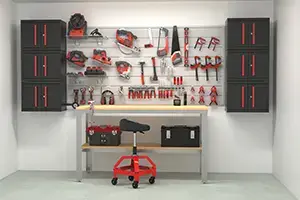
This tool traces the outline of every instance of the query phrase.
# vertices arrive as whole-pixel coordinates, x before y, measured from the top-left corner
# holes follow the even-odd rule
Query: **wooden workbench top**
[[[179,110],[186,111],[207,111],[208,109],[208,107],[207,106],[199,105],[190,105],[182,106],[164,105],[94,105],[94,110],[104,110],[106,111],[113,110],[111,111],[118,110],[130,111],[139,110],[166,111],[181,111]],[[91,109],[89,105],[83,105],[78,107],[77,106],[76,110],[82,111]]]
[[[140,150],[197,150],[201,151],[202,149],[202,147],[161,147],[160,144],[138,144],[137,147]],[[82,147],[83,151],[85,149],[132,149],[132,144],[122,144],[118,146],[91,146],[87,143],[83,144]]]

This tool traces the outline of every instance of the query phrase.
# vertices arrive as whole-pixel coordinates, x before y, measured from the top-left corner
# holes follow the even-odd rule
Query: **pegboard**
[[[106,50],[107,54],[112,60],[112,65],[103,67],[106,74],[105,78],[87,76],[79,77],[68,76],[68,102],[74,102],[74,89],[87,88],[91,86],[94,88],[93,97],[97,104],[100,104],[101,94],[103,90],[110,90],[114,93],[115,99],[115,104],[160,104],[173,105],[173,98],[128,99],[128,88],[142,86],[141,81],[141,68],[138,62],[143,61],[145,62],[144,68],[145,86],[155,87],[158,96],[158,87],[168,87],[173,85],[173,79],[169,79],[167,73],[162,73],[160,66],[160,59],[156,54],[158,42],[159,28],[161,27],[89,27],[87,33],[89,34],[93,29],[98,28],[102,35],[108,38],[104,40],[99,40],[94,37],[88,37],[81,39],[68,38],[67,43],[68,51],[78,50],[83,52],[89,58],[85,65],[88,66],[95,66],[97,63],[91,59],[94,49]],[[199,82],[195,79],[195,71],[188,67],[184,67],[184,62],[174,66],[174,76],[183,76],[183,85],[177,87],[184,87],[184,90],[187,91],[187,101],[188,105],[199,105],[200,96],[204,96],[206,106],[211,102],[210,91],[212,86],[216,86],[218,94],[217,98],[218,106],[224,105],[224,69],[225,65],[224,58],[224,27],[220,26],[213,27],[189,27],[189,64],[194,64],[194,56],[200,56],[203,61],[205,56],[215,57],[220,56],[222,60],[222,65],[218,69],[218,82],[216,79],[216,73],[214,69],[209,69],[209,81],[206,81],[206,74],[205,70],[198,69]],[[123,28],[130,31],[138,37],[137,46],[141,48],[141,54],[124,55],[120,51],[115,42],[115,36],[117,28]],[[127,61],[132,65],[132,69],[129,80],[122,78],[117,71],[115,64],[116,61]],[[178,33],[182,59],[184,54],[184,27],[178,27]],[[169,52],[165,59],[168,65],[172,66],[170,57],[172,42],[172,26],[166,27],[169,31]],[[151,57],[156,57],[156,69],[159,81],[155,83],[150,81],[150,77],[153,76],[153,70]],[[85,68],[76,67],[72,63],[68,63],[67,73],[73,73],[84,72]],[[207,48],[211,37],[217,37],[221,43],[217,45],[214,51]],[[206,43],[202,48],[199,52],[199,45],[195,50],[194,47],[198,37],[206,38]],[[151,48],[144,48],[144,44],[149,43],[148,28],[152,29],[153,44],[155,46]],[[198,95],[199,89],[202,85],[205,89],[205,94]],[[88,102],[89,99],[89,92],[87,90],[85,98]],[[180,97],[183,103],[183,94],[175,91]],[[119,93],[120,86],[123,86],[123,95]],[[190,91],[193,86],[196,92]],[[193,95],[195,102],[190,101]],[[79,102],[81,98],[81,94],[79,91]],[[162,40],[162,47],[164,43]]]

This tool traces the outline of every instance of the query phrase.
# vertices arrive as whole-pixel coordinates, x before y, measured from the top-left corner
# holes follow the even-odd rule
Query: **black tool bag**
[[[118,126],[111,126],[105,125],[103,126],[91,126],[87,128],[86,133],[88,137],[89,145],[94,146],[119,146],[121,143],[121,134],[120,127]]]
[[[192,126],[178,125],[176,126],[161,126],[161,146],[164,147],[199,147],[200,145],[200,127],[198,126]]]

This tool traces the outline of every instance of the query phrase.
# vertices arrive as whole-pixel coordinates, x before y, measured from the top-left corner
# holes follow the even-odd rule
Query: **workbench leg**
[[[76,154],[76,178],[78,182],[81,182],[83,174],[82,173],[82,118],[83,114],[81,112],[77,112],[76,119]]]
[[[92,171],[92,157],[93,153],[92,150],[88,149],[86,152],[86,171],[87,173],[91,173]],[[91,121],[90,116],[91,115],[87,114],[85,116],[85,129],[84,127],[85,131],[88,126],[89,126],[89,122]],[[85,143],[86,143],[90,142],[88,140],[88,136],[86,135]]]
[[[201,160],[201,174],[202,182],[205,183],[207,182],[208,175],[207,168],[207,164],[208,164],[207,160],[208,156],[207,151],[207,144],[208,128],[207,113],[200,115],[201,121],[201,137],[202,143]]]
[[[87,173],[91,173],[92,171],[92,157],[93,153],[92,155],[92,150],[88,150],[87,152],[86,150],[86,169]]]

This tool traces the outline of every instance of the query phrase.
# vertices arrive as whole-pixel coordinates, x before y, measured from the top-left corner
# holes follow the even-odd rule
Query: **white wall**
[[[1,26],[0,37],[0,67],[1,71],[0,76],[0,104],[2,107],[0,115],[1,124],[0,143],[0,179],[16,171],[17,167],[17,135],[16,131],[17,127],[16,121],[17,117],[16,107],[17,109],[17,97],[16,84],[17,82],[15,74],[16,74],[16,59],[12,56],[15,55],[16,49],[15,50],[16,45],[15,40],[16,40],[15,29],[15,4],[8,0],[0,0],[0,22]]]
[[[273,171],[276,177],[299,199],[300,199],[300,151],[300,133],[299,135],[300,125],[297,116],[300,107],[297,101],[300,95],[300,91],[296,89],[300,84],[299,78],[297,76],[300,72],[298,60],[299,54],[299,46],[298,45],[300,41],[298,34],[300,30],[298,25],[300,2],[287,0],[281,0],[276,5],[277,31],[277,78],[276,111],[276,126],[274,138],[273,157]],[[290,94],[290,98],[286,98],[282,93],[283,89],[285,94]]]
[[[188,2],[182,3],[178,2],[166,3],[69,3],[61,4],[57,3],[49,4],[18,4],[18,19],[60,18],[67,21],[73,12],[80,12],[84,14],[90,26],[156,26],[161,25],[171,26],[175,24],[179,26],[224,25],[226,17],[273,17],[273,3],[269,2],[234,2],[230,3],[224,2]],[[272,114],[227,114],[223,107],[215,109],[209,111],[209,172],[258,173],[272,173]],[[19,169],[24,170],[75,170],[75,120],[73,112],[65,113],[19,113],[18,118],[19,124],[18,128],[19,150]],[[158,164],[161,171],[198,171],[199,157],[195,155],[186,155],[180,156],[168,154],[164,155],[152,155]],[[114,154],[101,154],[94,158],[98,161],[94,169],[110,170],[118,155]],[[159,137],[159,132],[152,131],[146,137]],[[20,40],[17,45],[20,49]],[[20,70],[20,59],[18,66]],[[156,120],[157,128],[159,123]]]

